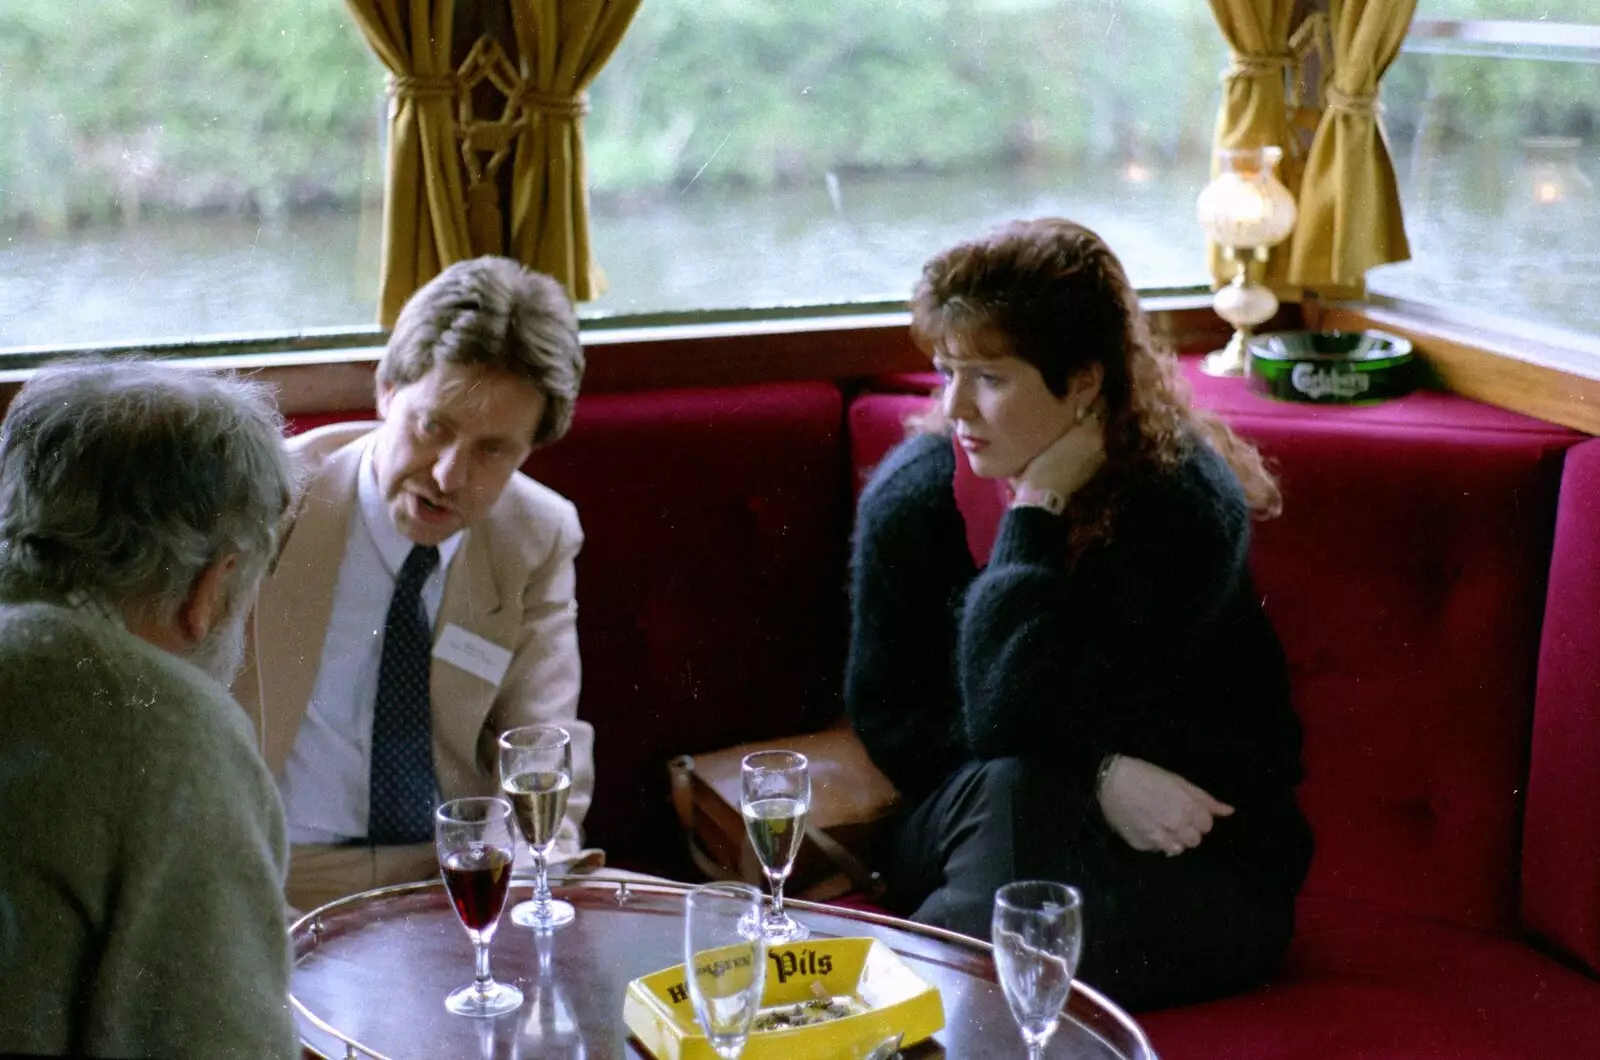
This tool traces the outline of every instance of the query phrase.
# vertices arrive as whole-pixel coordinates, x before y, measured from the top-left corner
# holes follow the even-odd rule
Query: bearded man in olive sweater
[[[282,810],[245,715],[226,689],[242,658],[244,621],[293,498],[293,476],[271,400],[255,385],[149,363],[97,364],[40,370],[16,396],[0,436],[0,1055],[286,1059],[298,1054],[288,1003],[289,960],[281,897],[286,851]]]

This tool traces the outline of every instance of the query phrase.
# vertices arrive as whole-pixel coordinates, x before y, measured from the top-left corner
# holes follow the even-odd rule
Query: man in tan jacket
[[[257,726],[258,740],[283,797],[292,851],[286,898],[302,911],[360,890],[436,876],[431,813],[439,800],[498,792],[496,740],[505,729],[541,721],[560,725],[572,735],[573,774],[570,798],[552,861],[576,857],[593,785],[592,728],[576,718],[580,682],[573,567],[583,536],[572,504],[518,470],[532,450],[565,435],[585,366],[574,313],[557,283],[506,258],[478,258],[453,265],[415,294],[402,312],[378,368],[378,424],[339,424],[308,432],[289,443],[309,473],[301,509],[255,610],[252,654],[233,689]]]

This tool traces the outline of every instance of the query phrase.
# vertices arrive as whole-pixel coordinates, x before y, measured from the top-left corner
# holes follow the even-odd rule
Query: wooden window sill
[[[1442,388],[1493,405],[1592,434],[1600,434],[1600,357],[1543,342],[1538,338],[1507,335],[1463,323],[1435,319],[1396,308],[1347,303],[1328,306],[1321,314],[1318,326],[1326,330],[1378,329],[1408,338]]]

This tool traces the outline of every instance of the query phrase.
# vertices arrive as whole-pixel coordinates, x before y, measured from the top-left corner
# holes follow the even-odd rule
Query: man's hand
[[[1232,814],[1235,808],[1220,801],[1181,776],[1141,759],[1117,756],[1096,793],[1104,817],[1113,830],[1136,851],[1161,851],[1172,857],[1197,846],[1212,827],[1215,818]]]

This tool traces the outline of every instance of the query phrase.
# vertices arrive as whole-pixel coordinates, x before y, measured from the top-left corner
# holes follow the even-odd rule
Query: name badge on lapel
[[[498,687],[503,679],[512,659],[512,652],[451,622],[446,625],[433,650],[433,656]]]

